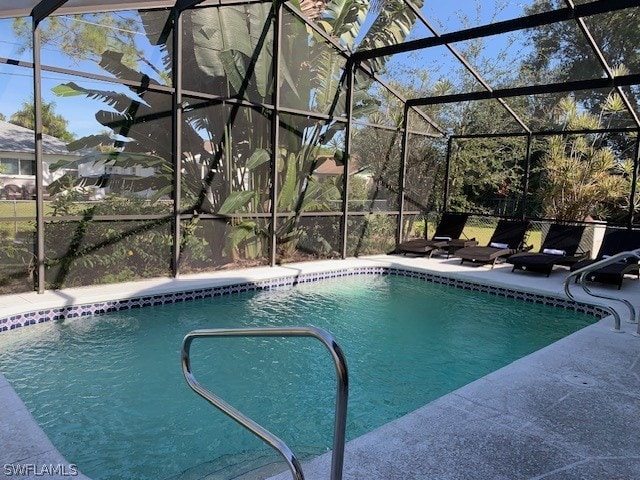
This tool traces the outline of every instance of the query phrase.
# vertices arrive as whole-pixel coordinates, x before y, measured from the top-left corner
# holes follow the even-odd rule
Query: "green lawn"
[[[34,228],[34,223],[36,219],[36,201],[12,201],[0,200],[0,230],[0,238],[12,238],[17,233],[33,232]],[[45,216],[49,216],[53,214],[52,202],[46,200],[44,203]],[[80,202],[77,206],[80,213],[84,207]],[[14,221],[13,218],[22,218],[27,220]]]
[[[494,231],[495,227],[491,225],[480,226],[466,225],[462,234],[462,238],[475,238],[480,246],[487,246]],[[532,251],[539,251],[541,244],[541,232],[538,228],[533,230],[529,230],[526,242],[528,246],[532,246]],[[435,231],[436,225],[429,222],[429,237]]]
[[[17,234],[23,234],[34,231],[35,226],[36,206],[35,201],[0,201],[0,218],[4,219],[0,221],[0,238],[7,238],[12,239]],[[26,221],[18,221],[8,220],[16,217],[33,219]]]
[[[6,201],[2,200],[4,201],[0,201],[0,218],[13,217],[35,217],[36,213],[36,205],[35,201]]]
[[[489,227],[467,226],[463,231],[463,238],[476,238],[480,246],[487,246],[494,230],[494,227]],[[532,251],[539,251],[541,244],[541,230],[529,230],[526,240],[527,246],[533,246]]]

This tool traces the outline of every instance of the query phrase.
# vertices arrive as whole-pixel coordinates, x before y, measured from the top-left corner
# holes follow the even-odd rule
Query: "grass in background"
[[[12,239],[16,235],[27,234],[33,232],[35,228],[36,212],[36,202],[29,200],[0,200],[0,238],[8,238]],[[50,216],[53,214],[52,202],[44,201],[44,216]],[[82,214],[87,209],[86,205],[78,201],[77,208],[77,214]],[[14,218],[26,218],[31,220],[21,220],[15,221]]]
[[[478,221],[470,220],[462,231],[461,239],[470,239],[475,238],[479,246],[487,246],[495,228],[497,221],[493,222],[480,219]],[[535,252],[539,251],[541,244],[541,232],[539,224],[535,224],[527,231],[526,241],[526,245],[532,247],[531,251]],[[427,237],[431,238],[438,224],[431,221],[427,223],[428,232]],[[416,238],[424,237],[424,228],[422,228],[417,235],[413,236]]]
[[[465,227],[462,238],[475,238],[478,242],[478,246],[485,246],[489,244],[489,241],[494,231],[494,227],[480,227],[477,226],[473,227]],[[526,241],[526,246],[532,246],[531,251],[538,252],[541,245],[541,230],[530,230],[527,232]]]
[[[0,230],[0,239],[9,239],[11,240],[17,236],[27,235],[34,231],[35,227],[36,205],[35,201],[0,201]],[[34,220],[26,221],[18,221],[10,220],[17,217],[26,218],[31,218]]]
[[[0,202],[0,218],[25,217],[35,217],[36,213],[36,205],[35,201],[18,201],[4,200]]]

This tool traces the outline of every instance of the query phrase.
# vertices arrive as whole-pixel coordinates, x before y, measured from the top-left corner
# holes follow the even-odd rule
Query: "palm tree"
[[[616,202],[624,199],[625,193],[629,191],[628,182],[622,174],[626,163],[618,159],[614,151],[608,146],[601,144],[599,136],[591,134],[577,134],[579,135],[554,136],[547,138],[546,151],[542,158],[541,167],[543,174],[540,195],[546,216],[554,219],[582,221],[589,216],[605,216],[601,209],[609,203]],[[605,103],[600,114],[596,115],[581,109],[574,98],[566,97],[557,106],[558,118],[566,130],[597,129],[602,127],[607,118],[625,109],[613,93]]]
[[[68,125],[68,121],[62,116],[55,113],[56,102],[42,102],[42,115],[43,133],[67,141],[72,141],[74,137],[67,129]],[[33,100],[22,102],[22,108],[10,116],[9,122],[35,131],[35,109]]]

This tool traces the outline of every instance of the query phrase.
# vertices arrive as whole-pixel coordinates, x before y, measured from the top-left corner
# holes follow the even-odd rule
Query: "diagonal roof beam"
[[[354,59],[360,60],[406,52],[463,41],[536,27],[569,20],[578,17],[585,17],[640,6],[640,0],[601,0],[584,4],[576,5],[575,9],[567,7],[562,9],[527,16],[444,34],[439,37],[426,38],[354,53]]]
[[[319,35],[336,48],[339,53],[346,57],[348,62],[352,61],[353,53],[330,36],[323,30],[318,27],[315,23],[308,20],[297,7],[287,0],[284,4],[290,11]],[[383,86],[405,104],[408,100],[383,80],[369,67],[355,62],[357,68],[362,70]],[[448,134],[445,129],[440,126],[425,113],[418,109],[412,109],[442,135],[447,136]]]
[[[381,78],[378,75],[369,65],[364,65],[356,63],[357,67],[362,70],[372,78],[383,86],[403,103],[407,103],[409,101],[403,95],[392,86],[388,84]],[[428,115],[424,112],[418,109],[411,109],[420,116],[443,136],[449,136],[448,132],[440,126]]]
[[[205,0],[176,0],[175,4],[174,9],[180,12],[193,7],[196,6],[204,1]]]
[[[611,78],[603,78],[575,81],[520,87],[501,89],[496,89],[492,91],[485,91],[446,95],[417,99],[411,99],[406,102],[412,106],[421,105],[432,105],[456,102],[484,100],[495,98],[505,98],[521,96],[571,92],[581,90],[613,88],[640,84],[640,74],[630,74]]]
[[[36,5],[35,5],[31,12],[31,16],[36,24],[40,23],[43,20],[67,2],[67,0],[42,0]]]
[[[494,89],[483,79],[481,75],[467,60],[467,59],[450,44],[445,44],[445,46],[456,58],[474,77],[486,90],[491,91]],[[437,38],[441,36],[441,35],[426,18],[418,8],[409,0],[405,0],[405,3],[432,33]],[[506,102],[502,98],[498,98],[497,100],[522,128],[525,132],[530,133],[530,130],[524,122]]]
[[[298,8],[288,0],[283,3],[287,8],[303,22],[312,29],[316,33],[322,37],[335,48],[336,48],[341,55],[348,59],[352,56],[352,52],[345,47],[339,43],[332,37],[323,30],[318,27],[314,22],[310,22]]]
[[[110,11],[143,10],[166,8],[175,8],[176,0],[79,0],[70,0],[64,5],[55,9],[55,15],[66,15],[87,14],[103,12],[107,9]],[[0,19],[12,19],[18,17],[23,17],[32,16],[33,8],[28,4],[34,4],[38,2],[19,0],[0,0]],[[196,4],[205,4],[202,6],[221,6],[236,5],[256,3],[264,3],[266,0],[199,0]],[[179,3],[187,5],[191,0],[187,0]],[[45,4],[44,0],[40,3]]]
[[[576,17],[576,21],[580,29],[587,40],[592,50],[609,78],[611,79],[615,76],[613,70],[608,63],[603,53],[598,44],[592,35],[583,18]],[[640,121],[638,115],[628,97],[621,87],[616,87],[616,91],[622,100],[627,110],[635,122],[636,126],[640,127]],[[575,10],[576,6],[573,0],[564,0],[568,7]]]

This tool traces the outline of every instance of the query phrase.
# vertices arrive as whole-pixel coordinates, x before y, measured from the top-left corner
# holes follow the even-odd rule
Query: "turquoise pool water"
[[[0,334],[0,368],[59,450],[85,474],[95,479],[165,479],[188,471],[194,479],[217,469],[228,469],[231,478],[235,461],[247,469],[249,459],[260,457],[266,463],[279,460],[277,455],[190,390],[180,374],[180,347],[183,336],[192,329],[246,326],[317,325],[332,333],[345,352],[350,372],[350,390],[347,435],[351,440],[595,321],[594,316],[393,276],[360,276],[331,280],[263,292],[253,292],[38,325]],[[331,448],[335,394],[335,370],[325,347],[311,338],[196,339],[192,347],[193,370],[201,382],[285,440],[302,457],[320,454]]]

